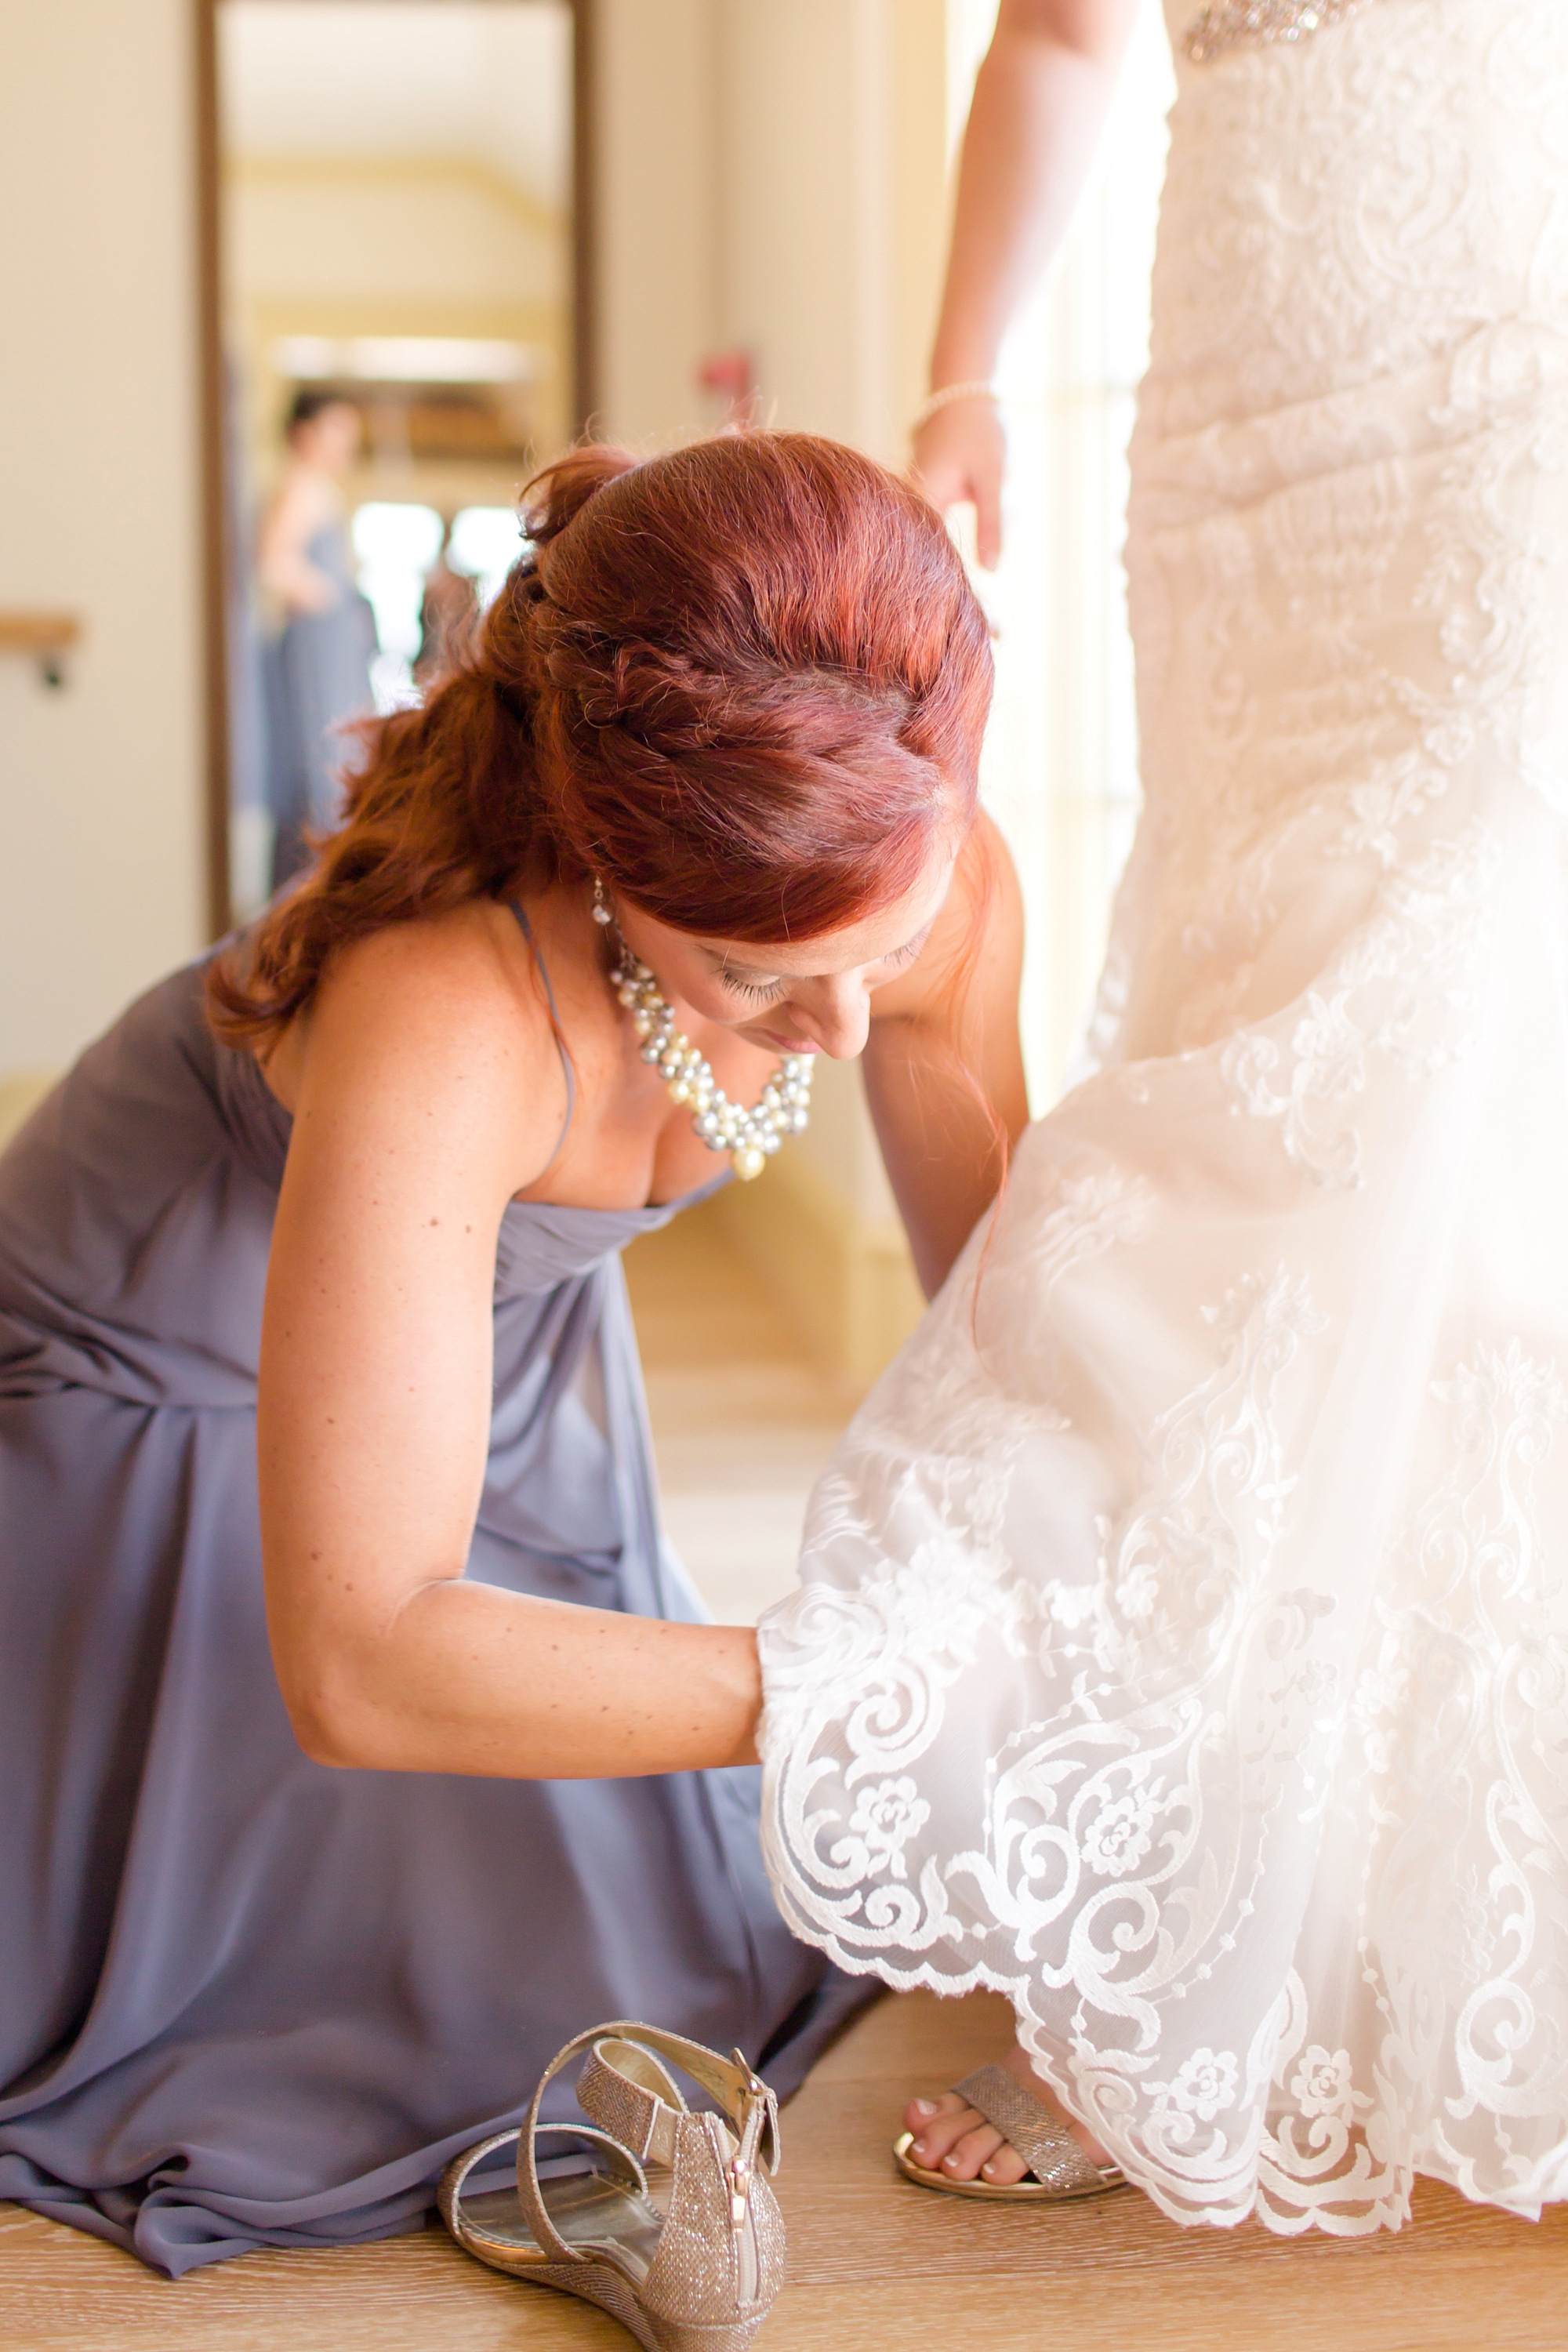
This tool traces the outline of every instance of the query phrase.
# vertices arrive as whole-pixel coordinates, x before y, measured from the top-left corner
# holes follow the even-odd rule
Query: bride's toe
[[[1007,2149],[1002,2134],[975,2116],[974,2126],[961,2137],[942,2161],[941,2169],[953,2180],[971,2181],[978,2178],[985,2166]]]
[[[942,2168],[947,2157],[965,2134],[983,2125],[983,2119],[957,2094],[948,2093],[938,2100],[916,2099],[905,2109],[905,2127],[914,2135],[909,2153],[916,2163],[929,2169]]]
[[[987,2185],[998,2187],[1012,2187],[1028,2178],[1028,2167],[1014,2147],[1005,2140],[994,2153],[982,2167],[980,2177]]]

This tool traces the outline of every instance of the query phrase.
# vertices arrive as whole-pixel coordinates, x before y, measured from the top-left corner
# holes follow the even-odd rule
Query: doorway
[[[335,822],[356,718],[416,701],[470,629],[521,547],[515,509],[522,484],[580,431],[592,405],[586,146],[587,0],[199,0],[206,501],[209,894],[214,934],[247,919],[305,862],[310,838]]]

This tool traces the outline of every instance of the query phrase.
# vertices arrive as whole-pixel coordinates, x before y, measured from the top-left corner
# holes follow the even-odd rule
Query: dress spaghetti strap
[[[519,902],[508,902],[523,935],[542,982],[566,1085],[567,1103],[565,1117],[551,1161],[552,1165],[563,1147],[575,1108],[576,1089],[574,1069],[564,1038],[545,961],[534,936],[524,909]]]

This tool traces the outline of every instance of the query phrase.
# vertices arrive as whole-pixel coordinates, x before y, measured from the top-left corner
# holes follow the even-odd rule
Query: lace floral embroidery
[[[1476,2163],[1453,2128],[1477,2122],[1493,2141],[1500,2174],[1523,2209],[1555,2190],[1556,2154],[1543,2166],[1507,2119],[1552,2101],[1550,2085],[1567,2058],[1561,2014],[1541,1992],[1568,1963],[1568,1923],[1544,1839],[1555,1844],[1568,1809],[1568,1591],[1543,1549],[1535,1482],[1568,1411],[1553,1366],[1531,1360],[1518,1342],[1481,1348],[1432,1394],[1447,1412],[1447,1465],[1394,1549],[1405,1601],[1377,1607],[1352,1712],[1370,1834],[1362,1874],[1361,1947],[1383,2027],[1378,2066],[1388,2087],[1421,2083],[1440,2051],[1446,2096],[1424,2129],[1385,2135],[1376,2149],[1360,2134],[1381,2103],[1346,2053],[1307,2045],[1304,1993],[1297,1988],[1298,2024],[1282,2049],[1277,2077],[1290,2104],[1275,2116],[1260,2174],[1266,2210],[1279,2221],[1302,2210],[1337,2216],[1369,2197],[1402,2215],[1415,2170]],[[1454,1869],[1469,1829],[1486,1857]]]
[[[1362,1146],[1349,1110],[1366,1087],[1374,1056],[1411,1079],[1434,1075],[1471,1050],[1476,1038],[1488,887],[1497,871],[1496,847],[1478,825],[1457,847],[1440,846],[1418,866],[1396,874],[1384,887],[1375,916],[1351,938],[1319,985],[1310,991],[1285,1047],[1267,1030],[1247,1031],[1226,1047],[1221,1066],[1252,1117],[1279,1119],[1284,1150],[1294,1163],[1321,1185],[1356,1186],[1362,1179]]]

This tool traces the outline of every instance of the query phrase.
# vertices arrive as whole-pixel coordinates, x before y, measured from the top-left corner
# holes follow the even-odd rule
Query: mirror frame
[[[199,374],[199,491],[201,527],[202,633],[206,929],[209,939],[219,939],[230,927],[230,783],[227,638],[228,549],[226,521],[220,122],[218,100],[217,13],[223,0],[193,0],[196,248],[195,278]],[[565,0],[573,16],[572,170],[573,315],[571,411],[577,432],[587,432],[595,407],[596,316],[594,121],[596,0]]]

